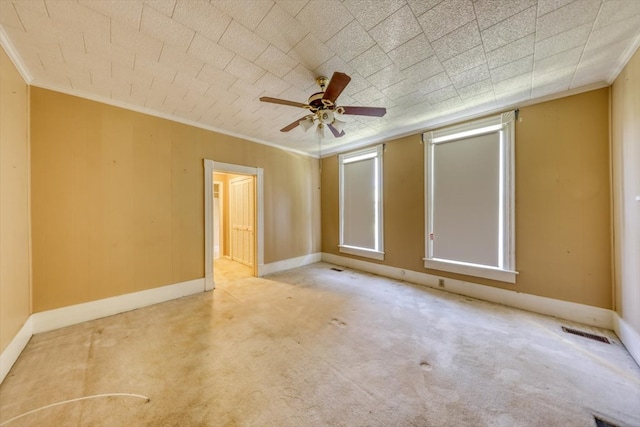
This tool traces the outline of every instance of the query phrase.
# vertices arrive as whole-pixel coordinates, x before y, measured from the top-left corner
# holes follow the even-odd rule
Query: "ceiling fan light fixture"
[[[340,133],[342,132],[346,122],[340,120],[336,118],[335,117],[332,123],[333,127]]]
[[[303,119],[299,121],[299,123],[303,130],[306,132],[314,125],[314,121],[311,117],[307,117]]]
[[[325,138],[324,137],[324,125],[321,123],[319,123],[316,130],[316,134],[319,139]]]

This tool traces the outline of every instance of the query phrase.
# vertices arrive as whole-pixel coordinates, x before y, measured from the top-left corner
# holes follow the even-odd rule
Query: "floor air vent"
[[[615,424],[613,424],[594,416],[595,423],[596,427],[619,427]]]
[[[333,267],[330,269],[338,272],[342,272],[344,270],[339,268]]]
[[[605,343],[610,344],[609,340],[605,337],[597,335],[592,334],[578,330],[570,328],[564,327],[561,328],[565,332],[598,341]]]

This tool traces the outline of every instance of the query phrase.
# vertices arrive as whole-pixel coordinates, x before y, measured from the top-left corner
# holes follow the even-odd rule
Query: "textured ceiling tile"
[[[254,31],[265,16],[273,6],[274,2],[270,0],[212,0],[211,4],[248,28]]]
[[[255,62],[259,66],[268,71],[281,78],[294,68],[296,65],[296,61],[275,47],[270,45],[260,56]]]
[[[175,68],[162,65],[156,61],[148,59],[142,56],[136,56],[134,66],[134,70],[144,73],[150,76],[155,80],[159,79],[168,83],[168,82],[172,82],[177,72]]]
[[[364,105],[372,104],[381,99],[384,98],[384,94],[378,89],[373,86],[371,86],[353,95],[356,101]]]
[[[452,81],[455,87],[459,89],[478,82],[483,80],[490,79],[490,72],[486,63],[459,73],[454,74],[450,75]]]
[[[306,4],[309,0],[275,0],[278,5],[289,13],[290,15],[295,17]]]
[[[524,73],[533,71],[533,55],[531,55],[526,57],[519,59],[501,66],[490,70],[492,80],[494,83],[523,74]]]
[[[369,30],[395,12],[407,3],[403,0],[389,0],[385,1],[373,0],[345,0],[344,3],[345,6],[366,30]]]
[[[288,52],[308,34],[308,30],[296,20],[284,9],[278,5],[274,5],[256,29],[256,33],[284,52]]]
[[[451,85],[446,87],[442,88],[428,94],[427,99],[432,105],[440,103],[448,100],[455,99],[460,100],[457,92],[455,88]]]
[[[580,0],[557,9],[545,15],[538,18],[536,28],[536,40],[540,41],[586,23],[592,23],[595,19],[598,13],[601,4],[600,0]]]
[[[506,79],[496,83],[494,81],[494,92],[498,101],[499,101],[501,97],[506,96],[507,93],[517,90],[528,90],[531,85],[531,72],[528,72],[521,75]]]
[[[49,14],[45,5],[44,1],[23,1],[19,2],[2,2],[10,7],[13,6],[13,8],[19,17],[21,24],[21,29],[24,25],[24,30],[29,31],[36,29],[38,25],[45,21],[50,21]],[[7,10],[3,8],[2,11]]]
[[[411,8],[415,16],[419,16],[437,5],[443,1],[441,0],[407,0],[407,2]]]
[[[177,3],[173,16],[173,18],[188,27],[199,32],[204,36],[209,39],[217,42],[230,22],[231,18],[214,7],[206,0],[191,0],[187,1],[181,1]]]
[[[531,34],[518,40],[487,53],[486,56],[488,64],[490,68],[495,68],[529,55],[533,55],[535,44],[534,45],[535,35]]]
[[[614,73],[619,71],[622,64],[619,63],[621,56],[631,42],[627,40],[623,40],[613,43],[609,43],[605,48],[585,50],[577,67],[572,87],[577,87],[595,82],[606,82],[610,84],[616,76]]]
[[[264,52],[268,45],[267,42],[234,20],[233,19],[222,36],[218,44],[226,48],[252,62],[256,60],[260,54]]]
[[[306,28],[314,34],[320,41],[325,42],[354,19],[350,12],[344,7],[341,1],[335,0],[326,0],[322,1],[309,1],[302,10],[296,15],[296,19]]]
[[[341,58],[335,54],[328,60],[319,66],[312,70],[316,75],[321,76],[319,75],[331,77],[333,73],[337,71],[345,73],[353,77],[354,73],[354,69]],[[351,81],[349,88],[350,88],[354,81]]]
[[[158,60],[163,47],[163,43],[156,39],[146,34],[140,32],[127,25],[123,25],[115,21],[111,23],[111,43],[125,49],[129,49],[135,52],[139,56],[144,56],[154,60]],[[91,39],[88,36],[84,36],[87,40]]]
[[[176,75],[173,82],[177,85],[185,88],[192,92],[194,92],[202,95],[206,93],[211,85],[211,83],[202,81],[187,74],[179,70]]]
[[[188,52],[190,54],[209,64],[213,65],[221,69],[224,69],[234,57],[233,53],[225,48],[198,34],[196,34],[193,41],[190,46]]]
[[[158,61],[161,65],[178,68],[183,72],[188,74],[193,77],[197,76],[204,65],[204,61],[192,55],[185,53],[180,50],[170,46],[165,45]]]
[[[235,56],[227,66],[225,69],[225,71],[234,76],[249,83],[252,83],[256,81],[264,74],[265,70],[239,56]]]
[[[237,79],[236,77],[229,74],[223,71],[216,67],[206,63],[196,78],[204,82],[207,82],[210,86],[220,90],[227,90]]]
[[[229,92],[234,93],[238,95],[242,98],[250,100],[255,106],[257,109],[259,106],[257,98],[258,98],[263,94],[264,90],[256,85],[249,85],[245,83],[240,80],[238,80],[229,88]]]
[[[271,73],[267,72],[259,79],[258,79],[254,85],[255,87],[259,88],[264,91],[269,91],[270,96],[276,96],[288,89],[291,85],[275,75]]]
[[[0,24],[4,27],[8,27],[25,31],[25,29],[20,21],[18,15],[12,2],[6,1],[0,1]]]
[[[174,11],[176,6],[176,0],[145,0],[144,3],[152,7],[156,10],[162,13],[168,17],[172,17]]]
[[[98,12],[82,5],[66,1],[50,1],[46,3],[47,9],[52,20],[55,20],[58,27],[67,28],[74,28],[77,32],[84,31],[89,31],[98,32],[104,35],[107,41],[109,37],[109,18]]]
[[[391,60],[382,50],[379,46],[375,45],[367,51],[350,61],[349,65],[359,72],[362,76],[367,77],[393,64]]]
[[[481,30],[485,29],[494,25],[503,20],[531,7],[535,7],[537,2],[536,0],[476,0],[474,4],[478,25]]]
[[[173,46],[183,51],[186,51],[195,34],[193,30],[169,18],[151,7],[145,6],[143,10],[140,30],[145,33],[157,39]]]
[[[375,86],[379,89],[382,90],[396,83],[406,79],[406,77],[403,72],[393,65],[391,65],[383,69],[368,77],[369,82]]]
[[[374,27],[369,32],[383,50],[387,52],[400,46],[406,42],[412,39],[422,32],[421,26],[415,18],[410,8],[405,6]]]
[[[368,80],[363,77],[360,73],[348,71],[348,75],[351,77],[351,81],[341,96],[341,101],[345,96],[347,97],[362,90],[371,86]],[[337,69],[334,71],[342,71]]]
[[[437,55],[440,60],[444,61],[460,54],[481,44],[481,39],[478,27],[475,21],[469,23],[434,41],[431,44]]]
[[[453,85],[447,73],[443,72],[438,74],[421,81],[418,83],[419,91],[426,94],[431,93],[435,91]]]
[[[315,84],[315,80],[316,76],[310,71],[305,67],[300,64],[297,66],[284,76],[283,80],[284,80],[296,88],[302,91],[306,91],[313,88],[314,89],[316,88]],[[309,93],[304,98],[308,97]]]
[[[442,64],[436,56],[432,56],[402,71],[404,74],[410,81],[415,82],[421,81],[427,78],[440,73],[444,71]]]
[[[313,69],[319,66],[333,56],[335,54],[329,49],[316,37],[312,34],[308,34],[305,38],[298,43],[288,54],[289,56],[309,69]]]
[[[120,21],[137,28],[140,24],[143,3],[132,1],[110,0],[79,0],[79,3],[94,10],[98,11],[116,21]]]
[[[535,32],[536,28],[536,8],[532,7],[513,16],[504,20],[497,24],[482,31],[481,33],[486,53],[515,41]]]
[[[629,19],[631,17],[640,15],[640,1],[618,0],[610,0],[603,3],[598,14],[593,30],[597,30],[615,23]]]
[[[458,74],[462,72],[486,63],[485,53],[481,45],[443,62],[443,65],[450,75]]]
[[[309,85],[303,90],[299,89],[295,86],[292,85],[290,88],[281,93],[278,97],[296,102],[306,103],[309,96],[311,92],[307,93],[306,90],[313,86]],[[296,110],[292,107],[284,106],[278,106],[270,104],[264,104],[270,108],[277,108],[285,111],[289,111]],[[303,74],[302,76],[298,75],[297,79],[303,81],[307,81],[312,76]],[[265,95],[269,95],[267,92]],[[292,73],[294,72],[292,69]]]
[[[617,42],[621,40],[630,40],[637,36],[640,25],[640,15],[631,15],[629,18],[604,27],[599,28],[591,33],[585,48],[586,51],[597,49],[605,48],[609,45]],[[621,50],[618,54],[622,54]]]
[[[414,64],[435,54],[435,52],[424,34],[420,33],[419,35],[387,53],[388,57],[401,69],[404,69]]]
[[[584,46],[589,38],[592,26],[592,23],[587,23],[564,32],[554,35],[536,43],[535,48],[535,59],[537,60],[542,59],[573,48],[575,47]]]
[[[448,0],[441,3],[421,15],[418,19],[429,41],[433,41],[442,37],[460,27],[470,22],[475,20],[475,13],[471,0]]]
[[[534,70],[536,74],[539,73],[544,74],[556,69],[559,69],[570,66],[576,66],[580,60],[583,50],[581,46],[573,49],[550,56],[541,60],[537,60],[534,64]]]
[[[368,34],[358,21],[354,20],[345,27],[339,32],[326,42],[326,45],[340,56],[344,61],[349,61],[367,50],[375,44],[374,40]]]
[[[381,90],[382,93],[387,97],[394,100],[398,100],[397,99],[413,92],[417,92],[418,88],[418,84],[415,82],[411,82],[407,80],[403,80]]]
[[[492,83],[490,79],[486,79],[458,89],[457,90],[459,95],[463,100],[476,97],[480,95],[489,93],[493,97],[493,88]]]
[[[544,15],[568,4],[576,0],[538,0],[538,9],[537,13],[539,17]]]

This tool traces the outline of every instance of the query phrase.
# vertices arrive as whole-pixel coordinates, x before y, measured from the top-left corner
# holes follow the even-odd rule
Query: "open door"
[[[255,192],[254,177],[250,176],[244,176],[231,179],[229,183],[230,249],[231,259],[254,268],[255,240]]]

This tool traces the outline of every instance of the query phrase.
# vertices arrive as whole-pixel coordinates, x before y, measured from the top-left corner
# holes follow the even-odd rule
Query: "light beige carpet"
[[[594,426],[594,414],[622,426],[640,426],[640,370],[613,333],[350,270],[334,272],[331,265],[320,263],[271,276],[227,281],[210,292],[34,336],[0,388],[0,425],[15,426],[508,426]],[[606,336],[614,343],[606,344],[561,332],[562,324]],[[74,399],[81,399],[42,409],[37,408]],[[6,421],[33,410],[37,411],[10,422]]]

